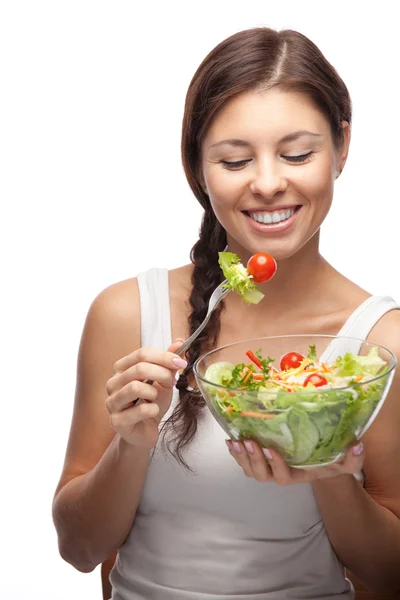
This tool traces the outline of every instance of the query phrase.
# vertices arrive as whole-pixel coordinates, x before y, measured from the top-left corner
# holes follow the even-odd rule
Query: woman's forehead
[[[305,93],[294,91],[283,91],[275,88],[264,92],[251,91],[240,94],[226,103],[219,111],[211,123],[204,141],[207,148],[226,139],[244,139],[248,136],[258,135],[267,136],[270,142],[277,142],[295,132],[301,130],[324,136],[329,132],[329,123],[322,113]]]

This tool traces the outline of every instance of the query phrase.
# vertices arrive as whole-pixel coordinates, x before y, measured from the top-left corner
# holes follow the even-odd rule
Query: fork
[[[208,310],[206,316],[200,325],[182,345],[175,353],[176,354],[181,356],[198,336],[201,332],[206,326],[210,319],[213,312],[220,302],[227,296],[231,289],[221,287],[229,281],[226,278],[223,282],[216,287],[211,296],[209,301]],[[139,402],[140,398],[135,399],[131,404],[135,405]],[[145,380],[144,383],[151,384],[155,382],[152,380]],[[149,400],[144,400],[148,403],[152,402]]]

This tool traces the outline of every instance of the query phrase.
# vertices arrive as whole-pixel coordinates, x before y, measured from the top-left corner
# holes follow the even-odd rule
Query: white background
[[[99,567],[92,574],[80,574],[58,556],[56,537],[51,518],[51,499],[61,471],[73,404],[77,350],[86,313],[93,298],[105,287],[153,266],[173,268],[189,262],[189,251],[196,239],[202,213],[185,180],[180,161],[180,128],[186,89],[199,63],[216,44],[239,30],[258,25],[296,29],[314,40],[348,85],[354,105],[353,137],[347,166],[336,184],[334,206],[323,228],[322,253],[337,268],[370,292],[400,297],[398,258],[399,150],[398,85],[399,29],[391,2],[246,2],[146,2],[72,0],[30,1],[7,0],[0,4],[0,116],[2,233],[0,237],[3,279],[1,338],[2,355],[1,501],[1,598],[39,600],[101,600]]]

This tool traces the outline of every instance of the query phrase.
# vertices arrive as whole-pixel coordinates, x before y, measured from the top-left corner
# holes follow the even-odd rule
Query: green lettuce
[[[337,370],[336,374],[342,377],[349,376],[358,376],[377,375],[378,373],[386,364],[384,360],[380,358],[377,347],[373,347],[366,356],[360,356],[348,352],[342,357],[338,357],[333,365]]]
[[[229,252],[219,252],[219,263],[224,275],[228,282],[223,287],[236,291],[243,300],[248,303],[255,304],[259,303],[264,296],[254,281],[252,275],[249,274],[246,268],[240,261],[240,259],[236,254]]]

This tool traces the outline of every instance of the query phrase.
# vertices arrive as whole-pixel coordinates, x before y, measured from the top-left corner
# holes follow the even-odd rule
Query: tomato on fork
[[[274,258],[270,255],[266,253],[257,253],[251,256],[247,264],[247,269],[250,275],[252,275],[255,282],[260,284],[269,280],[275,275],[277,268],[277,264]]]

